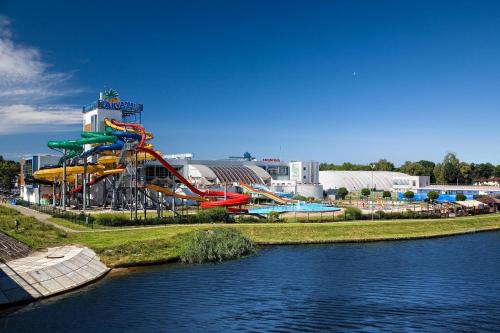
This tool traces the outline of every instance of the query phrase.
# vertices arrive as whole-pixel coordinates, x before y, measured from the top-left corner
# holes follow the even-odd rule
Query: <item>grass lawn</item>
[[[259,244],[290,244],[356,241],[366,241],[431,237],[485,230],[500,230],[500,214],[493,214],[451,219],[417,220],[366,221],[323,223],[272,223],[173,225],[115,230],[91,230],[87,228],[78,233],[64,233],[50,226],[40,224],[35,219],[22,216],[18,212],[4,207],[0,207],[0,230],[18,239],[35,248],[66,244],[80,244],[88,246],[94,250],[108,266],[115,267],[174,261],[179,259],[179,251],[185,239],[185,234],[193,230],[220,228],[235,228]],[[22,230],[15,233],[13,220],[17,217],[21,219]]]

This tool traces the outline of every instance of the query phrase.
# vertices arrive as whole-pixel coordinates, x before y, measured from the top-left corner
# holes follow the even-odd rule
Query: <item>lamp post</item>
[[[372,190],[373,192],[373,173],[375,166],[376,165],[372,163],[371,165],[370,163],[371,171],[371,186],[370,195]],[[372,199],[371,208],[371,220],[374,221],[374,206],[373,201]]]

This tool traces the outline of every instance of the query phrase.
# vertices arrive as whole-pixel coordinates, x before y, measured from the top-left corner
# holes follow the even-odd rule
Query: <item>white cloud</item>
[[[31,132],[41,132],[63,130],[68,129],[67,126],[82,124],[82,111],[69,106],[54,106],[36,107],[29,105],[18,104],[18,105],[0,106],[0,119],[2,119],[2,124],[0,127],[0,135]]]
[[[65,96],[79,92],[74,89],[67,89],[63,84],[72,76],[65,73],[57,73],[49,71],[50,65],[43,61],[39,50],[33,47],[14,42],[11,26],[11,22],[7,17],[0,15],[0,117],[2,121],[0,127],[0,135],[21,132],[41,132],[65,129],[69,125],[80,123],[82,119],[81,112],[78,108],[64,105],[47,105],[52,98]]]

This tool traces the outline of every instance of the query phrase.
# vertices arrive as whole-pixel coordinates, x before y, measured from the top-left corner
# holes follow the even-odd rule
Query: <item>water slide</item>
[[[136,132],[141,135],[141,139],[138,144],[137,149],[146,153],[152,156],[157,160],[180,181],[194,193],[201,197],[224,198],[224,200],[205,201],[200,203],[201,208],[223,207],[240,206],[248,204],[250,199],[247,195],[237,193],[212,190],[200,191],[186,179],[157,152],[150,147],[145,146],[146,141],[154,136],[150,133],[145,131],[142,125],[134,123],[127,123],[116,120],[110,120],[105,118],[106,125],[116,130]],[[242,211],[244,210],[232,209],[234,211]]]
[[[138,150],[145,152],[152,156],[162,164],[168,170],[182,183],[186,186],[194,193],[201,197],[226,198],[225,200],[209,201],[201,202],[200,205],[202,208],[223,207],[240,206],[248,204],[250,199],[247,195],[231,192],[226,193],[223,191],[211,190],[201,191],[195,187],[177,171],[174,167],[164,160],[162,156],[153,150],[149,148],[139,146]]]
[[[176,193],[167,188],[163,187],[153,184],[147,184],[145,187],[148,189],[158,192],[160,192],[168,196],[172,196],[183,199],[196,201],[200,202],[204,202],[208,200],[207,199],[199,196],[193,196]]]
[[[106,178],[107,176],[124,172],[126,170],[123,168],[118,168],[116,169],[110,169],[95,173],[94,175],[98,175],[95,178],[88,182],[87,181],[87,186],[88,188]],[[83,186],[79,186],[74,188],[70,191],[71,194],[78,193],[83,191]]]
[[[114,143],[119,139],[115,136],[106,133],[94,132],[82,132],[81,134],[82,138],[77,140],[50,141],[47,144],[49,148],[54,149],[62,149],[66,150],[65,154],[60,158],[59,164],[62,164],[63,160],[71,158],[78,156],[83,153],[83,146],[87,144],[95,144]]]
[[[268,198],[278,203],[283,204],[289,204],[294,203],[294,201],[288,200],[279,196],[276,195],[271,192],[266,191],[262,190],[256,189],[247,184],[240,182],[240,186],[246,190],[247,191],[251,193],[263,196]]]

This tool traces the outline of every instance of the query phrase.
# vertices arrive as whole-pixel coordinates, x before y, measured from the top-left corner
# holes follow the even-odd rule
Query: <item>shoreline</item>
[[[303,245],[315,245],[338,244],[357,244],[383,242],[392,242],[418,240],[433,239],[467,235],[479,233],[500,231],[500,227],[493,227],[484,229],[465,231],[461,231],[449,233],[421,236],[411,236],[364,239],[352,239],[348,240],[336,239],[328,240],[294,241],[272,242],[254,242],[256,246],[265,247]],[[126,274],[135,268],[140,268],[174,264],[181,264],[180,257],[173,258],[167,258],[163,260],[153,261],[145,261],[141,263],[119,265],[111,267],[109,274],[113,275]]]
[[[89,247],[98,255],[102,262],[112,269],[149,266],[174,263],[179,263],[181,251],[187,240],[186,236],[192,231],[223,228],[235,229],[258,246],[357,243],[427,239],[500,230],[500,214],[489,214],[452,218],[434,219],[368,220],[329,222],[231,223],[163,225],[128,228],[104,229],[96,229],[80,232],[66,232],[44,223],[33,216],[8,207],[0,206],[0,231],[28,245],[34,250],[63,245],[79,245]],[[20,232],[16,231],[12,221],[16,218],[20,219],[22,228]],[[65,226],[71,227],[72,223],[68,220]]]

